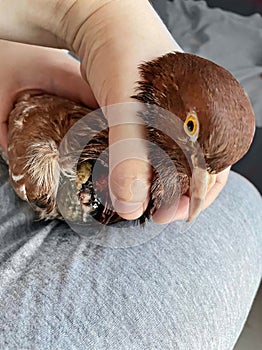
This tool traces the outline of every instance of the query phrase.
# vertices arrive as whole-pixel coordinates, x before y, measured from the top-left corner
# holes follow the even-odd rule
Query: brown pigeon
[[[242,87],[228,71],[212,62],[192,54],[173,52],[139,66],[141,76],[134,99],[144,103],[147,107],[145,113],[141,112],[141,116],[146,125],[147,137],[152,144],[156,144],[158,148],[149,149],[149,156],[153,169],[153,175],[149,205],[139,220],[141,224],[154,213],[163,200],[168,204],[177,199],[182,194],[188,193],[190,197],[190,206],[189,221],[199,214],[211,175],[220,172],[235,163],[249,150],[254,134],[254,115],[250,101]],[[31,95],[26,92],[16,103],[9,117],[9,131],[8,152],[10,180],[19,197],[31,203],[40,214],[40,219],[62,218],[57,202],[61,177],[67,177],[66,166],[59,159],[59,147],[68,130],[90,112],[88,108],[66,99],[48,94]],[[109,224],[122,220],[113,209],[110,200],[107,181],[108,165],[106,150],[108,146],[108,126],[105,117],[91,113],[89,126],[80,131],[83,135],[90,134],[90,140],[81,152],[73,180],[74,184],[73,196],[65,195],[64,205],[68,207],[72,219],[80,215],[82,221],[87,221],[90,215],[103,224]],[[169,133],[173,124],[172,116],[176,116],[183,127],[176,131],[177,139],[172,138]],[[92,169],[97,162],[100,168],[99,177],[92,179]],[[104,151],[104,159],[95,162]],[[163,157],[162,149],[168,157],[169,163]],[[168,111],[169,120],[161,111]],[[197,156],[200,149],[202,156],[202,161]]]

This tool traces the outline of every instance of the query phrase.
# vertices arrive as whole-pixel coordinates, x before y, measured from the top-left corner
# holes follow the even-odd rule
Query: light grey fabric
[[[260,194],[243,178],[233,172],[225,189],[216,202],[185,232],[180,232],[178,223],[170,224],[160,235],[140,246],[123,249],[105,248],[91,244],[87,236],[74,234],[65,223],[55,221],[47,223],[33,221],[33,214],[29,206],[16,198],[7,179],[7,168],[1,164],[0,175],[0,349],[39,350],[69,350],[73,349],[118,350],[172,349],[187,350],[225,350],[232,349],[240,333],[249,311],[260,280],[261,273],[262,221],[262,202]]]
[[[184,50],[207,58],[221,65],[227,69],[241,82],[248,94],[252,102],[256,116],[257,126],[262,127],[262,105],[261,101],[262,81],[262,19],[261,15],[257,14],[247,17],[224,11],[217,8],[210,9],[204,1],[184,0],[164,1],[166,0],[154,0],[153,4],[157,10],[161,10],[160,14],[172,34]]]

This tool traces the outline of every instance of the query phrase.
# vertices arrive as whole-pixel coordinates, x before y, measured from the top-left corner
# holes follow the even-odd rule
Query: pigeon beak
[[[193,169],[192,176],[190,186],[190,196],[189,211],[189,215],[187,221],[188,222],[190,222],[196,218],[200,213],[204,202],[206,197],[208,186],[210,179],[210,175],[207,171],[206,169],[198,168],[200,167],[196,167],[194,168]]]

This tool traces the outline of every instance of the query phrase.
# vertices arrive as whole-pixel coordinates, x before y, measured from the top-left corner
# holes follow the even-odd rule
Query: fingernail
[[[130,191],[132,195],[132,201],[139,202],[143,203],[146,199],[148,195],[149,188],[148,184],[144,181],[139,179],[137,179],[131,183],[130,187]]]
[[[146,199],[148,195],[150,187],[150,185],[148,185],[148,182],[143,180],[137,179],[134,180],[127,177],[120,179],[116,179],[115,177],[112,179],[110,179],[110,190],[111,196],[115,197],[115,198],[126,202],[130,202],[135,203],[139,202],[143,203]]]

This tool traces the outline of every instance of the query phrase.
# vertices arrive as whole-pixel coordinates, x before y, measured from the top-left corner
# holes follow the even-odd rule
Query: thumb
[[[135,102],[128,102],[104,107],[109,125],[109,185],[110,195],[114,208],[120,216],[128,220],[136,219],[141,216],[146,209],[149,201],[149,190],[151,185],[152,171],[150,163],[148,159],[147,144],[144,123],[138,118],[137,111],[141,106]]]

